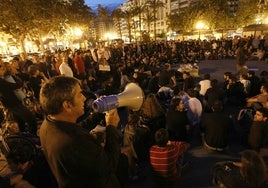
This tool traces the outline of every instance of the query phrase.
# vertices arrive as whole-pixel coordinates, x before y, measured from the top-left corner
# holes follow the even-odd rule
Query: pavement
[[[170,186],[161,185],[154,181],[148,164],[143,168],[145,176],[143,179],[132,182],[124,187],[129,188],[144,187],[149,188],[177,187],[188,188],[208,188],[213,187],[212,180],[212,167],[216,162],[229,160],[238,161],[240,160],[240,153],[247,148],[240,145],[239,137],[237,133],[234,128],[231,139],[232,139],[230,147],[228,151],[224,153],[214,152],[209,151],[204,148],[201,143],[201,139],[196,134],[187,153],[185,157],[190,164],[187,170],[183,172],[178,182],[174,186]],[[198,63],[199,69],[199,76],[202,78],[204,74],[209,73],[212,79],[218,79],[219,83],[223,81],[223,74],[226,72],[230,72],[235,73],[236,70],[235,65],[235,59],[228,59],[226,60],[214,60],[202,61]],[[261,71],[265,70],[268,71],[268,63],[256,61],[248,61],[246,64],[250,70],[255,70],[256,75],[259,76]],[[230,107],[225,109],[225,113],[234,117],[234,121],[239,109]],[[268,156],[268,152],[266,151],[262,152],[262,154],[265,158]]]
[[[226,59],[224,60],[212,60],[202,61],[198,63],[199,69],[199,74],[201,77],[205,74],[208,73],[210,74],[212,79],[214,78],[219,80],[217,81],[223,81],[223,74],[226,72],[230,72],[235,73],[236,71],[235,60],[233,59]],[[251,70],[255,71],[256,75],[259,76],[261,72],[261,71],[265,70],[268,71],[268,63],[266,63],[263,61],[247,61],[246,64],[250,71]]]

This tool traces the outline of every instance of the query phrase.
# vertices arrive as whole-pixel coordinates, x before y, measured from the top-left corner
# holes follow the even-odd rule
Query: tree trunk
[[[25,39],[25,36],[23,35],[21,36],[20,37],[20,43],[22,50],[23,53],[26,54],[27,54],[25,47],[25,42],[24,44]]]
[[[42,51],[43,53],[44,49],[44,43],[40,34],[39,32],[38,34],[39,41],[40,43],[40,47],[39,45],[40,51]]]

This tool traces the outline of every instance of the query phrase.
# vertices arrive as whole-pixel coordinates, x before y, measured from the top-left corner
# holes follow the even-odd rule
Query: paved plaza
[[[231,144],[228,152],[224,153],[220,153],[208,151],[202,147],[200,139],[196,136],[192,142],[191,147],[186,156],[186,157],[190,163],[190,167],[183,173],[180,179],[178,184],[173,187],[190,188],[206,188],[213,187],[212,182],[212,168],[215,163],[219,161],[233,160],[236,161],[240,160],[240,152],[245,149],[240,145],[239,138],[235,130],[232,136],[232,144]],[[201,78],[206,73],[210,73],[212,78],[217,78],[221,83],[223,80],[223,76],[224,72],[230,72],[235,73],[235,59],[227,60],[216,60],[202,61],[198,63],[199,69],[199,74]],[[152,179],[149,167],[144,169],[146,173],[146,177],[142,180],[129,184],[126,188],[143,187],[159,188],[164,187],[158,184]],[[268,71],[268,63],[255,61],[248,61],[247,64],[250,70],[255,70],[257,75],[259,76],[260,72],[264,70]],[[228,108],[230,109],[225,109],[225,113],[231,114],[236,118],[237,109],[232,109]]]

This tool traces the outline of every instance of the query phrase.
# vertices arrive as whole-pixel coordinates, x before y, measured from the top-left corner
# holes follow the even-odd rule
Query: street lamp
[[[199,36],[199,41],[200,39],[200,34],[201,30],[203,30],[205,26],[205,24],[201,21],[200,21],[196,23],[196,29],[198,30]]]
[[[81,37],[83,33],[83,31],[79,28],[75,28],[74,31],[74,35],[78,37]]]

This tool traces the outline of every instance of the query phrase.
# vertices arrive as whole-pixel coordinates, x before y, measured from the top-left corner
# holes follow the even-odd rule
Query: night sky
[[[96,9],[94,8],[97,7],[98,4],[100,4],[105,7],[106,6],[113,4],[117,4],[119,5],[123,3],[124,2],[126,2],[126,0],[85,0],[85,4],[86,4],[92,8],[92,9]]]

